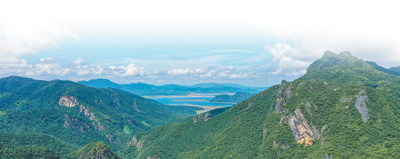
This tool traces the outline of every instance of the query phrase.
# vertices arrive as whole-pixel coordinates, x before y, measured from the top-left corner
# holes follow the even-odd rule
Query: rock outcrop
[[[95,120],[96,118],[96,117],[93,112],[90,112],[90,109],[83,105],[78,106],[80,107],[80,113],[82,113],[83,112],[85,116],[88,116],[90,120]]]
[[[367,100],[368,102],[368,96],[367,98],[366,92],[365,90],[361,90],[356,97],[355,106],[362,116],[363,117],[361,117],[364,122],[368,121],[369,117],[368,109],[366,103]]]
[[[84,131],[91,128],[90,124],[83,120],[75,117],[71,117],[71,118],[66,114],[64,114],[64,127],[67,128],[72,128],[78,130],[83,133],[86,132]]]
[[[319,135],[317,134],[319,134],[315,127],[310,127],[307,121],[299,108],[298,107],[295,111],[295,115],[290,116],[288,122],[290,126],[295,139],[297,143],[308,145],[313,145],[315,141],[315,140]]]
[[[136,112],[142,112],[138,109],[137,102],[136,100],[133,105],[133,109],[134,108]]]
[[[131,141],[129,143],[130,145],[135,146],[136,146],[136,147],[139,151],[142,147],[143,148],[145,140],[142,140],[138,141],[138,139],[134,136],[133,136]]]
[[[59,103],[60,106],[73,107],[77,106],[79,104],[74,96],[64,96],[60,98]]]
[[[207,112],[208,113],[204,113],[199,115],[192,120],[195,122],[195,123],[199,121],[206,121],[210,119],[211,119],[212,115],[211,113]]]

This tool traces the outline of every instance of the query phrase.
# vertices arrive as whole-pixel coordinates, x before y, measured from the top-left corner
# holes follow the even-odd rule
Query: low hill
[[[225,94],[215,96],[214,98],[210,100],[210,102],[214,102],[219,103],[217,102],[228,103],[237,103],[247,99],[254,95],[255,94],[251,94],[246,92],[238,92],[233,95],[229,95]]]

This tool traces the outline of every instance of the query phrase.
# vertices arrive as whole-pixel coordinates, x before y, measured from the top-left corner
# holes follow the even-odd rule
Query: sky
[[[167,84],[189,85],[208,82],[235,83],[252,86],[269,86],[280,83],[281,79],[292,80],[305,74],[307,67],[327,50],[335,52],[350,51],[352,55],[365,60],[375,61],[380,65],[386,67],[400,66],[400,23],[397,19],[400,11],[394,1],[320,1],[296,1],[292,0],[272,1],[267,0],[259,1],[211,0],[193,1],[189,0],[147,1],[128,1],[116,0],[112,1],[90,0],[81,1],[73,0],[66,1],[50,0],[21,1],[15,0],[6,2],[0,0],[0,78],[14,75],[46,80],[58,79],[75,81],[105,78],[118,83],[129,83],[144,82],[158,85]]]

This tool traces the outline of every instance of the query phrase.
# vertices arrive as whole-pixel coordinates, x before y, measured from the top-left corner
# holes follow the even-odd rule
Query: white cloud
[[[187,77],[195,77],[215,79],[219,79],[226,78],[230,79],[241,78],[247,78],[254,77],[256,76],[252,73],[244,72],[238,72],[234,66],[210,66],[205,68],[189,69],[175,69],[169,70],[168,69],[167,74],[173,76],[181,76],[183,75]]]
[[[72,62],[73,64],[78,65],[83,63],[84,61],[84,59],[80,57],[79,57],[74,61]]]
[[[114,71],[112,72],[116,75],[125,76],[133,76],[144,75],[145,73],[144,69],[143,67],[139,67],[134,64],[135,63],[131,63],[125,66],[118,66],[120,67],[113,66],[109,66],[110,69]]]
[[[76,74],[80,76],[87,75],[101,75],[106,72],[105,71],[104,68],[103,68],[99,66],[82,65],[81,65],[80,64],[77,68],[76,66]]]
[[[308,56],[306,52],[302,52],[300,49],[294,48],[287,44],[279,43],[272,47],[266,46],[267,51],[271,53],[273,57],[273,62],[275,63],[276,69],[272,74],[273,75],[280,75],[282,74],[286,76],[299,76],[305,73],[306,69],[311,63],[312,61]]]
[[[55,24],[45,23],[35,21],[13,22],[6,22],[0,21],[0,63],[9,62],[14,62],[18,63],[21,57],[28,56],[36,55],[40,51],[59,46],[63,39],[67,38],[71,38],[77,40],[79,39],[77,35],[67,28]]]
[[[231,74],[230,73],[229,78],[234,78],[232,79],[239,78],[247,78],[251,76],[251,73],[241,73],[237,74]]]
[[[168,69],[167,74],[176,75],[181,75],[190,74],[194,74],[192,73],[196,71],[188,69],[187,69],[171,69],[173,70],[169,70]]]
[[[400,23],[394,20],[400,12],[395,6],[394,2],[382,1],[364,1],[361,3],[357,1],[343,1],[342,0],[329,2],[321,1],[290,1],[290,5],[284,5],[288,1],[280,1],[273,4],[268,12],[275,12],[274,16],[267,18],[269,20],[263,22],[267,31],[278,40],[281,46],[270,44],[267,46],[268,50],[273,48],[285,53],[281,56],[269,51],[276,58],[283,60],[287,57],[291,58],[292,62],[298,62],[299,67],[303,64],[320,58],[327,49],[336,52],[349,51],[354,55],[365,60],[370,60],[375,61],[384,66],[398,66],[400,59],[400,29]],[[285,45],[294,47],[289,50],[284,50]]]

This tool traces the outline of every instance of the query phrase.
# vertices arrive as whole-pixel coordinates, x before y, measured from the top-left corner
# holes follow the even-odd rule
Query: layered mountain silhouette
[[[268,87],[257,87],[243,86],[238,84],[222,83],[224,84],[212,83],[204,83],[198,84],[191,86],[185,86],[173,84],[163,85],[159,86],[138,82],[139,83],[123,84],[118,84],[111,81],[107,79],[94,79],[87,81],[79,81],[78,83],[93,87],[100,88],[115,88],[124,90],[141,96],[158,95],[184,95],[192,93],[226,93],[243,92],[258,93]]]

